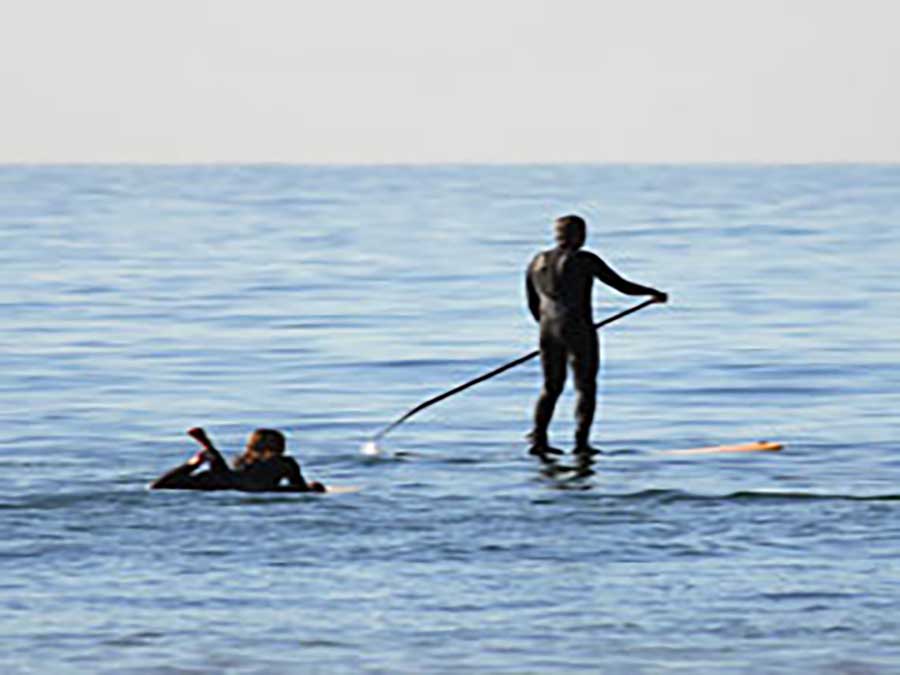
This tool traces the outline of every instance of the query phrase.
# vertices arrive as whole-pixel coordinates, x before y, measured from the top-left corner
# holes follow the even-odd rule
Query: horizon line
[[[470,160],[452,161],[359,161],[351,162],[272,160],[202,160],[180,161],[108,160],[0,160],[0,167],[113,167],[120,166],[143,167],[189,167],[283,166],[319,168],[402,168],[459,167],[560,167],[568,166],[649,167],[683,166],[712,167],[801,167],[824,166],[880,166],[891,167],[900,166],[900,160],[873,159],[867,160],[638,160],[517,161],[474,161]]]

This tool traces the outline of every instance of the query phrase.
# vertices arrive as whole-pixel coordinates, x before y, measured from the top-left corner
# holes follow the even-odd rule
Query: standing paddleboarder
[[[548,430],[556,404],[565,384],[567,359],[572,368],[577,396],[575,414],[577,423],[574,454],[587,457],[599,452],[590,446],[589,437],[596,406],[596,379],[599,368],[599,339],[593,324],[591,297],[594,278],[624,294],[634,296],[648,295],[663,303],[668,300],[667,293],[628,281],[620,276],[595,254],[581,249],[586,239],[586,222],[578,215],[567,215],[555,220],[556,248],[539,253],[528,266],[526,284],[529,309],[540,326],[540,349],[544,383],[534,411],[534,427],[529,436],[531,443],[530,453],[545,458],[550,454],[563,454],[549,445]]]

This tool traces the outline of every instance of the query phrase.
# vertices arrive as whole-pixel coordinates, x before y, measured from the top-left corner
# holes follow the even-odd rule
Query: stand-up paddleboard
[[[782,450],[784,446],[778,443],[766,441],[760,441],[752,443],[715,446],[676,450],[661,451],[655,454],[660,454],[680,456],[711,455],[722,454],[757,452],[776,452]]]
[[[766,441],[760,441],[755,443],[724,445],[676,450],[660,451],[649,453],[656,455],[681,456],[693,456],[731,454],[758,452],[776,452],[785,448],[782,444]],[[621,453],[615,452],[603,453],[587,458],[576,459],[576,464],[572,465],[562,463],[558,457],[552,456],[539,457],[544,466],[543,470],[545,474],[552,477],[562,474],[574,474],[580,477],[590,476],[594,473],[591,467],[596,461],[601,461]],[[641,454],[630,450],[627,454]]]

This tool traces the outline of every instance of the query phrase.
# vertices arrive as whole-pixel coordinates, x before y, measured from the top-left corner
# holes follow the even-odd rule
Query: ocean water
[[[294,167],[290,166],[98,167],[0,167],[0,466],[0,670],[5,673],[623,673],[900,673],[900,166],[598,166]],[[523,306],[523,266],[549,239],[552,218],[572,211],[589,218],[589,245],[626,277],[670,291],[671,304],[650,307],[603,330],[602,398],[593,441],[606,450],[589,475],[549,472],[525,453],[524,437],[540,378],[534,361],[423,412],[385,438],[377,458],[359,452],[369,435],[414,404],[535,348],[535,328]],[[308,477],[361,491],[321,496],[149,492],[146,483],[196,450],[183,430],[200,424],[232,454],[255,426],[282,428]],[[782,453],[674,458],[658,451],[763,439],[786,443]],[[552,440],[569,448],[573,399],[567,392],[557,409]],[[594,307],[598,319],[639,301],[598,287]]]

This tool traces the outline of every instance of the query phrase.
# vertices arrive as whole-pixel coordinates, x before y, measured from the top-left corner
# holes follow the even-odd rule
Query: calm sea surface
[[[7,167],[0,168],[0,666],[3,673],[421,673],[900,672],[900,167],[289,167]],[[534,361],[422,413],[387,437],[377,458],[359,452],[368,435],[418,402],[535,348],[535,329],[523,305],[523,266],[549,242],[551,219],[569,211],[588,217],[590,246],[626,277],[670,291],[672,304],[646,309],[603,331],[602,402],[593,441],[607,451],[589,476],[547,475],[524,450],[540,374]],[[362,491],[328,496],[148,492],[147,482],[196,451],[183,430],[199,424],[231,455],[255,426],[283,428],[307,476]],[[783,453],[677,458],[657,451],[762,439],[783,441]],[[557,411],[552,440],[569,448],[573,398],[567,393]],[[594,305],[598,320],[637,301],[598,287]]]

